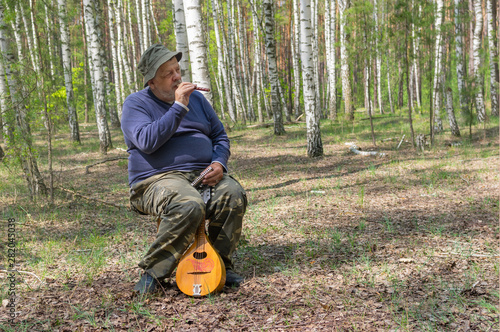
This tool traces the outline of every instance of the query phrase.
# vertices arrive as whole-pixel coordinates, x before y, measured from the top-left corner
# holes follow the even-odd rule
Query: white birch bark
[[[246,114],[245,107],[244,95],[241,76],[237,70],[240,58],[239,59],[237,44],[237,31],[236,33],[237,25],[237,19],[235,14],[235,10],[236,6],[234,0],[230,0],[228,3],[228,26],[229,42],[231,46],[230,51],[230,59],[232,59],[231,72],[233,83],[234,94],[237,106],[237,114],[240,120],[244,123]]]
[[[313,60],[313,65],[314,83],[317,88],[315,89],[316,99],[316,105],[317,111],[321,114],[323,108],[322,106],[321,93],[319,78],[319,56],[318,54],[319,50],[317,38],[318,34],[318,26],[317,21],[318,17],[317,12],[317,4],[318,0],[310,0],[311,12],[311,33],[312,31],[311,37]]]
[[[494,42],[495,37],[494,20],[492,9],[494,0],[486,0],[487,11],[488,31],[488,42],[489,56],[490,82],[491,104],[491,114],[497,116],[499,115],[500,102],[498,88],[499,88],[498,75],[498,71],[499,69],[497,56],[498,56]],[[499,14],[497,12],[497,20]]]
[[[373,115],[373,105],[370,94],[370,72],[368,64],[368,62],[372,60],[364,59],[364,67],[363,71],[364,79],[364,105],[368,115],[374,116]]]
[[[243,87],[242,91],[246,97],[246,103],[245,108],[247,112],[245,114],[245,118],[251,118],[251,111],[253,107],[250,95],[250,86],[248,78],[247,61],[246,42],[245,24],[245,20],[241,13],[241,3],[237,1],[237,5],[239,28],[239,34],[238,38],[239,42],[239,48],[241,68]]]
[[[95,31],[97,32],[98,42],[100,46],[99,49],[99,55],[100,67],[102,68],[102,72],[104,80],[105,94],[104,92],[106,107],[106,111],[109,116],[110,121],[111,125],[115,128],[120,128],[120,121],[118,117],[115,102],[112,98],[112,91],[109,73],[110,69],[107,63],[106,50],[104,46],[104,41],[103,32],[104,30],[102,26],[100,26],[104,24],[103,13],[103,9],[99,2],[94,2],[94,11],[96,27]],[[107,136],[109,141],[110,146],[111,144],[109,131]]]
[[[349,56],[347,51],[346,42],[347,44],[346,37],[345,27],[346,21],[345,16],[345,12],[349,7],[349,0],[338,0],[338,4],[340,17],[340,45],[341,67],[342,89],[342,95],[344,102],[345,108],[345,112],[347,115],[349,120],[354,120],[354,107],[352,103],[352,92],[350,78],[350,73],[348,61]]]
[[[7,142],[12,141],[13,137],[13,132],[12,123],[7,121],[8,99],[9,92],[8,87],[6,81],[6,70],[4,66],[4,56],[2,51],[3,47],[0,47],[0,66],[0,106],[1,124],[3,135],[7,138]],[[7,28],[3,16],[4,8],[0,3],[0,43],[6,43],[5,37]],[[5,44],[5,48],[7,47]]]
[[[468,102],[466,94],[465,81],[466,72],[465,70],[464,47],[462,32],[462,25],[460,21],[460,16],[459,12],[460,6],[463,0],[454,0],[455,8],[454,7],[455,17],[455,41],[456,63],[457,81],[459,98],[460,108],[465,111],[468,107]]]
[[[300,25],[300,16],[299,12],[298,7],[299,0],[293,0],[293,23],[294,32],[292,35],[292,51],[293,69],[294,73],[293,77],[294,83],[294,114],[296,118],[300,115],[301,111],[300,106],[300,58],[299,47]]]
[[[120,57],[117,54],[126,54],[121,52],[120,41],[123,43],[123,36],[121,33],[121,12],[118,5],[117,0],[109,0],[108,3],[109,26],[110,34],[114,80],[115,95],[119,119],[121,122],[122,109],[122,105],[125,98],[125,94],[124,79],[123,75],[124,71],[123,62],[121,58],[126,58],[126,56]]]
[[[330,15],[330,45],[331,43],[330,52],[330,60],[328,65],[329,81],[329,105],[330,119],[336,120],[337,116],[337,88],[336,90],[337,83],[336,66],[337,62],[336,43],[336,28],[337,24],[336,16],[337,0],[330,0],[330,5],[329,9]]]
[[[473,50],[474,66],[475,86],[475,91],[474,91],[476,107],[478,121],[481,123],[486,120],[486,116],[484,104],[484,99],[482,91],[483,83],[480,71],[481,59],[480,60],[481,39],[482,27],[483,23],[482,18],[482,11],[481,0],[473,0],[474,4],[474,11],[476,23],[475,24],[473,38]]]
[[[277,70],[276,51],[276,41],[274,33],[273,0],[264,0],[263,5],[265,21],[265,45],[268,62],[268,68],[271,87],[271,102],[274,121],[274,135],[281,135],[285,133],[282,116],[282,109],[280,103],[279,89],[278,85],[280,84]]]
[[[328,110],[327,111],[330,118],[331,119],[335,120],[336,116],[336,109],[335,111],[332,109],[333,103],[332,99],[335,99],[335,94],[334,85],[331,84],[335,81],[335,56],[334,52],[335,48],[335,9],[332,10],[332,3],[335,4],[335,0],[326,0],[325,5],[325,51],[326,63],[327,79],[326,98],[328,106]]]
[[[34,25],[34,11],[32,7],[32,3],[33,2],[29,1],[30,11],[30,17],[31,33],[31,37],[28,32],[30,29],[28,29],[27,18],[25,15],[24,10],[22,3],[19,5],[22,11],[21,13],[23,17],[25,23],[25,27],[27,28],[27,36],[28,44],[30,45],[29,50],[33,64],[33,67],[36,73],[41,74],[40,65],[40,60],[38,56],[38,50],[36,42],[36,31]]]
[[[5,81],[5,70],[2,59],[0,59],[0,111],[1,129],[4,137],[12,137],[12,129],[11,125],[7,120],[7,110],[8,100],[7,102],[8,90],[7,85]]]
[[[224,62],[222,50],[219,27],[218,14],[214,1],[215,0],[211,0],[212,8],[212,15],[215,37],[216,37],[217,57],[217,73],[216,80],[217,90],[219,95],[220,105],[220,110],[223,120],[225,117],[225,111],[224,106],[226,99],[224,95],[225,94],[224,83],[224,72],[223,68],[224,66]]]
[[[258,122],[262,123],[264,122],[264,118],[262,106],[263,95],[262,86],[260,78],[261,78],[262,65],[261,60],[261,41],[260,24],[255,11],[256,10],[252,10],[252,20],[254,32],[254,83],[256,92],[257,108],[257,112]]]
[[[132,26],[132,13],[130,1],[127,1],[127,19],[124,18],[124,28],[123,26],[124,54],[129,54],[128,50],[130,49],[132,57],[132,59],[137,59],[136,52],[136,47],[134,30]],[[130,67],[132,76],[132,83],[134,84],[128,85],[130,89],[138,90],[137,70],[133,70],[137,65],[133,62]],[[122,0],[118,0],[118,11],[122,12]],[[124,68],[126,68],[125,63],[123,61]]]
[[[99,34],[97,30],[98,28],[95,18],[94,2],[90,0],[83,0],[83,5],[87,43],[87,51],[89,63],[95,112],[96,112],[96,118],[100,143],[100,152],[105,155],[111,146],[111,141],[109,129],[106,117],[105,79],[100,56],[101,52],[101,46],[99,42]]]
[[[184,6],[186,21],[186,28],[188,37],[190,58],[192,73],[192,82],[206,88],[211,89],[211,83],[208,69],[207,54],[207,48],[203,31],[203,23],[201,13],[201,9],[200,0],[184,0]],[[212,91],[202,92],[209,102],[212,103]]]
[[[66,99],[68,111],[68,119],[70,131],[70,135],[73,142],[80,142],[79,127],[72,81],[71,52],[69,31],[66,22],[67,17],[66,4],[66,0],[57,0],[58,7],[58,11],[60,30],[62,60],[66,93]]]
[[[419,38],[415,33],[415,27],[412,22],[412,29],[413,51],[413,63],[412,70],[414,74],[414,79],[415,97],[419,111],[421,110],[421,103],[420,92],[419,81],[420,83],[419,76],[419,60],[418,62],[419,54],[419,49],[420,45]],[[419,5],[419,14],[418,18],[422,17],[421,16],[421,5]]]
[[[221,15],[221,8],[218,0],[212,0],[213,13],[216,38],[216,42],[218,54],[218,67],[219,75],[222,79],[223,85],[223,91],[226,97],[221,97],[221,106],[225,100],[228,110],[228,114],[232,122],[236,122],[236,117],[234,107],[233,99],[231,98],[230,75],[227,70],[226,62],[225,58],[227,58],[225,51],[226,51],[224,33],[222,40],[220,37],[219,25],[220,26],[224,27],[223,21]]]
[[[374,0],[374,9],[375,31],[375,39],[376,65],[377,95],[379,111],[382,115],[384,112],[382,102],[381,68],[381,57],[379,47],[379,42],[380,38],[379,33],[378,8],[377,0]]]
[[[157,43],[162,43],[161,37],[157,23],[155,15],[154,14],[152,1],[151,3],[149,0],[148,4],[149,10],[149,14],[151,18],[151,20],[155,29],[156,37],[156,39],[155,39]],[[151,36],[150,38],[151,42],[153,39]]]
[[[142,43],[144,47],[144,51],[151,45],[150,30],[149,9],[148,11],[149,4],[149,0],[140,0],[141,10],[141,15],[140,17],[142,21],[142,30],[143,34],[142,35],[143,41]]]
[[[128,3],[134,2],[135,4],[135,16],[137,20],[137,27],[139,44],[140,48],[140,52],[138,53],[142,54],[148,47],[148,45],[144,45],[144,29],[142,17],[141,12],[141,5],[142,4],[139,2],[143,0],[134,0],[136,1],[129,0]],[[132,24],[132,20],[130,20],[130,27]]]
[[[16,45],[17,50],[18,60],[22,65],[26,60],[23,51],[23,44],[22,40],[21,31],[23,30],[22,25],[22,21],[21,14],[20,10],[16,9],[19,4],[16,4],[14,11],[16,15],[15,21],[13,24],[13,28]]]
[[[122,95],[121,100],[124,101],[125,99],[125,88],[127,88],[130,93],[137,91],[137,81],[135,78],[129,59],[126,45],[127,39],[127,28],[122,26],[125,20],[122,21],[123,7],[122,0],[117,0],[116,5],[116,18],[117,36],[117,40],[118,54],[124,55],[118,57],[118,64],[121,72],[117,73],[121,78],[120,82],[127,82],[127,87],[123,83],[121,91]],[[134,53],[132,58],[136,59]],[[133,51],[136,48],[132,47]],[[124,74],[125,80],[123,77]]]
[[[115,102],[117,106],[118,112],[118,118],[121,119],[121,106],[123,102],[122,95],[123,97],[122,87],[122,73],[117,56],[118,52],[117,38],[115,33],[116,23],[116,12],[115,8],[116,4],[116,0],[108,0],[107,2],[108,18],[109,34],[112,65],[113,67]]]
[[[436,0],[437,8],[436,12],[435,27],[436,31],[435,50],[435,63],[434,72],[433,95],[434,128],[436,134],[443,131],[442,120],[440,116],[441,101],[440,86],[440,78],[442,67],[442,36],[441,27],[443,19],[443,0]]]
[[[312,39],[313,31],[311,25],[311,4],[310,0],[300,0],[300,51],[302,68],[304,104],[304,108],[306,117],[307,143],[307,152],[309,157],[318,157],[323,155],[323,150],[319,122],[320,114],[316,107],[317,95],[315,91],[314,72],[314,58],[312,50]]]
[[[388,55],[386,58],[387,74],[388,96],[390,104],[391,113],[395,114],[392,94],[391,85],[390,69],[389,62],[389,55],[390,53],[388,51]]]
[[[415,78],[414,68],[412,65],[409,70],[410,75],[409,84],[409,92],[410,96],[409,97],[410,105],[411,109],[414,109],[414,97],[415,99],[414,92],[414,76]]]
[[[460,137],[460,132],[459,127],[456,120],[453,105],[453,97],[451,88],[447,88],[446,93],[446,109],[449,121],[451,133],[455,136]]]
[[[180,62],[182,80],[185,82],[191,82],[191,79],[189,46],[187,34],[183,0],[173,0],[173,8],[174,30],[176,38],[176,51],[182,52],[182,58]]]
[[[53,40],[51,30],[51,26],[49,22],[49,10],[46,3],[44,3],[44,9],[45,11],[44,20],[47,33],[47,47],[49,55],[49,61],[48,59],[49,64],[51,77],[55,77],[54,61],[53,48]]]
[[[26,35],[25,35],[28,46],[28,50],[29,58],[31,61],[32,67],[35,73],[39,74],[39,63],[34,43],[33,36],[30,32],[30,26],[28,23],[24,8],[22,3],[17,3],[16,6],[17,9],[16,12],[19,12],[25,28]],[[18,52],[22,52],[23,49],[21,48]],[[18,31],[19,35],[21,35],[21,31]]]
[[[225,43],[228,49],[227,56],[227,62],[231,79],[232,95],[235,102],[235,109],[237,117],[241,120],[244,120],[244,116],[246,113],[245,108],[245,104],[243,99],[243,95],[241,87],[241,81],[238,76],[236,70],[237,57],[236,52],[236,42],[235,35],[236,19],[234,13],[234,0],[227,1],[228,27],[228,37]]]

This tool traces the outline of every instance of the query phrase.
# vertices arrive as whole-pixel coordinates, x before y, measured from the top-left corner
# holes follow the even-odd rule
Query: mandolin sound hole
[[[207,257],[207,253],[205,252],[195,252],[193,255],[193,257],[199,260],[203,259]]]

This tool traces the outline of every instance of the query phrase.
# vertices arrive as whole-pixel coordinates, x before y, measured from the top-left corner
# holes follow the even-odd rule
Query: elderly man
[[[237,181],[227,174],[227,163],[230,155],[229,140],[221,122],[210,104],[200,92],[195,91],[196,84],[181,81],[179,61],[183,53],[170,51],[162,45],[156,44],[148,48],[141,57],[138,68],[144,77],[144,89],[128,96],[123,104],[122,129],[130,157],[128,165],[131,207],[141,213],[158,216],[160,221],[156,238],[138,265],[145,271],[134,289],[141,293],[154,292],[162,280],[169,278],[183,253],[190,244],[199,225],[206,218],[210,220],[208,235],[214,247],[220,255],[226,267],[226,285],[239,285],[244,279],[234,272],[232,257],[241,234],[243,217],[247,203],[245,191]],[[213,187],[211,200],[205,205],[199,192],[189,184],[209,165],[214,169],[204,177],[203,184]]]

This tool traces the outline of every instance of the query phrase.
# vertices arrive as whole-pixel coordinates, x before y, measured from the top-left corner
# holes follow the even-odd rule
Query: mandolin
[[[178,287],[184,294],[197,297],[219,292],[224,287],[226,276],[225,265],[217,251],[213,247],[208,238],[205,231],[206,221],[201,223],[196,232],[194,241],[181,258],[177,267],[176,278],[176,282]],[[213,170],[210,166],[200,174],[201,175],[190,184],[197,188],[206,174]],[[206,187],[202,193],[203,200],[206,204],[210,198],[210,188]]]

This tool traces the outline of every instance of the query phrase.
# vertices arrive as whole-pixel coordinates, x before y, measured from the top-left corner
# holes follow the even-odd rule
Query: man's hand
[[[213,171],[209,172],[204,178],[202,182],[204,184],[210,186],[214,186],[220,182],[221,179],[222,181],[223,175],[223,166],[219,163],[215,162],[210,165],[213,169]]]
[[[189,98],[191,94],[195,89],[196,88],[196,84],[191,83],[187,82],[181,82],[177,87],[175,91],[175,100],[181,103],[186,106],[188,106],[189,102]]]

